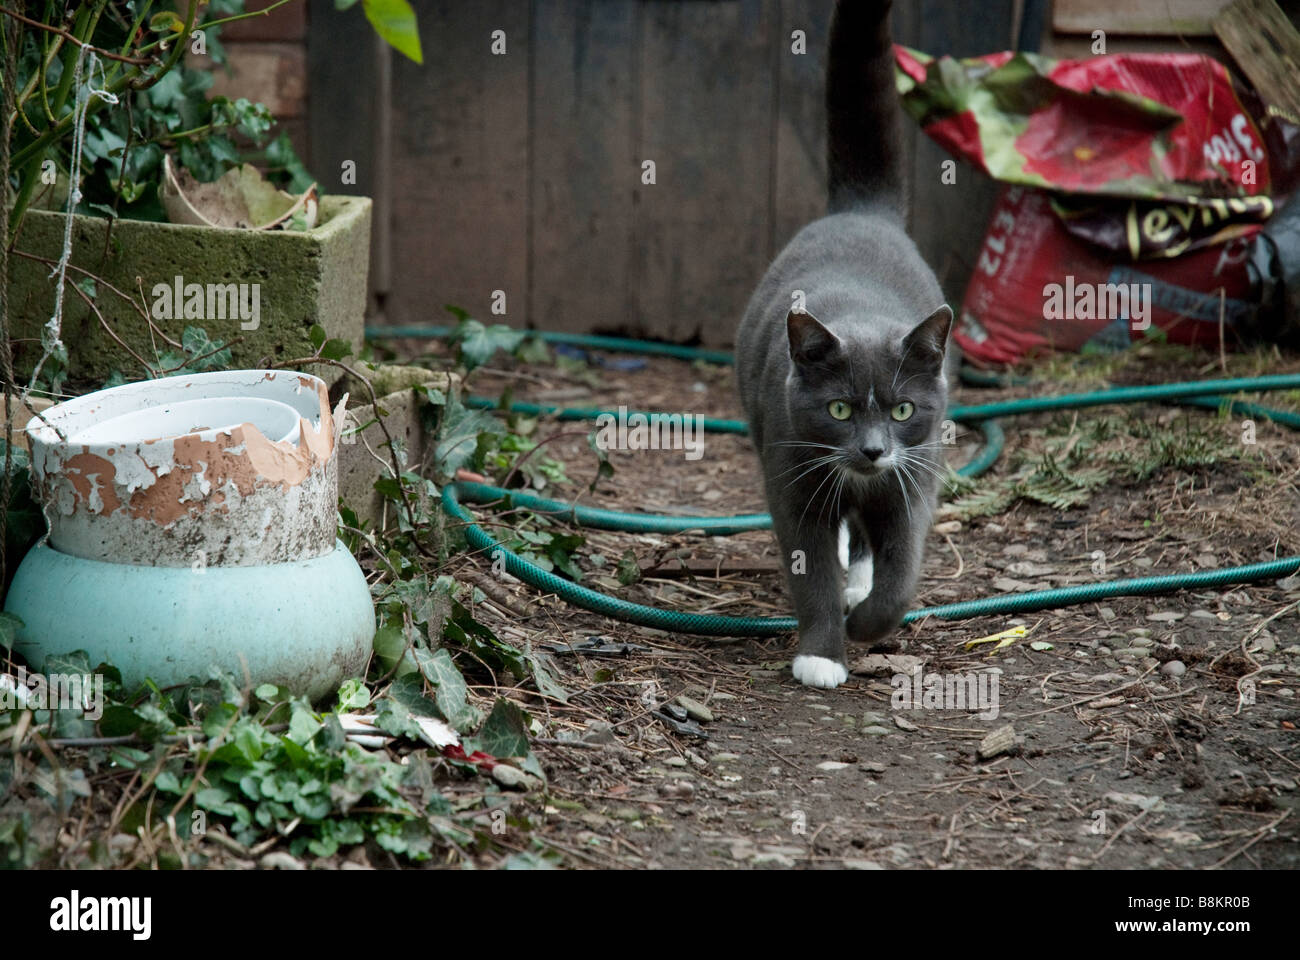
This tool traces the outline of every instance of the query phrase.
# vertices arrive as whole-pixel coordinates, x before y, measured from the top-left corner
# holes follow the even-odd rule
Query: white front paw
[[[795,679],[806,685],[823,688],[834,688],[845,682],[849,676],[845,666],[838,661],[818,656],[800,655],[793,660],[792,669]]]

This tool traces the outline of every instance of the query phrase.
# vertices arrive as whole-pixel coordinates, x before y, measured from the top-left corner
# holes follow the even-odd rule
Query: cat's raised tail
[[[898,102],[889,21],[892,0],[840,0],[836,4],[830,34],[826,86],[826,102],[828,126],[828,204],[831,213],[869,206],[902,217],[901,113]]]

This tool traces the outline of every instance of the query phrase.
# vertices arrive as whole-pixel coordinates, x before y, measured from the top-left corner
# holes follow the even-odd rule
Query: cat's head
[[[800,442],[809,445],[808,453],[836,458],[836,465],[862,477],[871,477],[901,465],[906,473],[920,445],[934,442],[935,428],[944,418],[947,400],[944,360],[953,314],[946,304],[903,335],[889,334],[878,328],[863,329],[859,335],[851,329],[838,336],[810,314],[791,311],[787,318],[791,365],[787,386],[789,412]]]

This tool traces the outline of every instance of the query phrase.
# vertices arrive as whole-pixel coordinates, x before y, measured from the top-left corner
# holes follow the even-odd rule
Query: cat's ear
[[[949,334],[953,320],[953,314],[949,306],[945,304],[938,309],[913,329],[903,341],[905,362],[913,362],[938,366],[942,364]]]
[[[825,362],[841,348],[841,340],[809,313],[793,310],[788,314],[787,321],[790,355],[796,364],[817,364]]]

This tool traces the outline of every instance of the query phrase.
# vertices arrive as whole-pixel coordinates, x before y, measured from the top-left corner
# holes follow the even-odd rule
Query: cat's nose
[[[869,462],[874,464],[884,453],[883,448],[877,447],[865,447],[861,449],[864,456]]]

